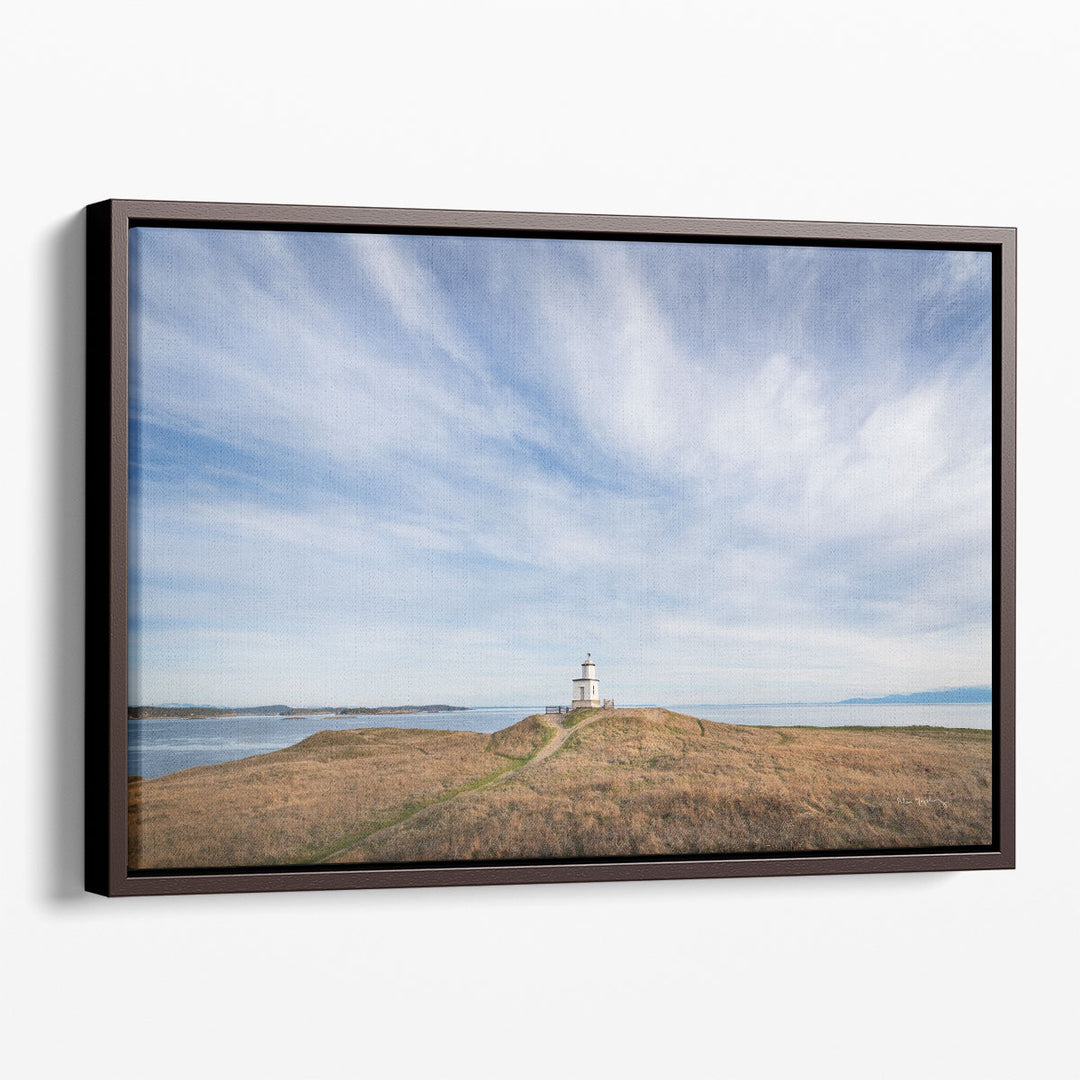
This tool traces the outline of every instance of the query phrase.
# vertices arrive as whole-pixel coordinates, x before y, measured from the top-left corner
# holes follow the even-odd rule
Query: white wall
[[[45,0],[8,9],[0,37],[6,213],[3,250],[4,496],[4,700],[1,1021],[4,1063],[31,1054],[13,1076],[107,1075],[300,1077],[509,1075],[1002,1077],[1075,1075],[1064,1026],[1073,1020],[1077,898],[1076,542],[1078,229],[1076,139],[1078,28],[1074,7],[1035,3],[857,2],[449,3],[63,2]],[[1020,394],[1019,869],[1014,872],[107,901],[81,893],[82,204],[109,196],[1010,225],[1020,228]]]

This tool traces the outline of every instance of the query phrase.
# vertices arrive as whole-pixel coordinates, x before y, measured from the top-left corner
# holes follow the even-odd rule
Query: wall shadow
[[[84,717],[85,597],[85,417],[86,385],[85,344],[85,213],[81,211],[46,235],[46,375],[49,442],[46,447],[48,487],[45,506],[48,522],[46,651],[51,682],[45,702],[46,760],[42,776],[44,889],[47,898],[67,900],[83,896]]]

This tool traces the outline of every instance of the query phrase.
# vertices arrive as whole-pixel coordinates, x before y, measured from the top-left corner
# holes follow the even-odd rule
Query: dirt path
[[[506,771],[475,787],[470,787],[451,796],[429,804],[397,822],[374,831],[316,860],[316,864],[335,860],[374,838],[408,823],[431,815],[447,804],[462,796],[500,785],[535,768],[561,748],[570,735],[595,722],[613,715],[615,710],[603,709],[570,727],[564,726],[562,714],[543,714],[543,718],[554,729],[555,734],[539,751],[520,766]]]

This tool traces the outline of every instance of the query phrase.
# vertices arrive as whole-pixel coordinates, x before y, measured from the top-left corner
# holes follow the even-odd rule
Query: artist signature
[[[917,796],[913,798],[897,795],[896,799],[897,805],[936,806],[946,810],[948,803],[937,796]]]

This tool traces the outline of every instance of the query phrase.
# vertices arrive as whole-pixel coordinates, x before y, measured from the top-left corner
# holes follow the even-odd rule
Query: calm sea
[[[321,730],[386,727],[495,732],[543,709],[543,705],[494,708],[480,708],[457,712],[370,716],[299,715],[295,716],[245,716],[199,719],[143,718],[129,721],[129,774],[151,778],[194,766],[222,763],[285,748]],[[724,723],[764,726],[806,725],[827,727],[852,725],[889,726],[921,725],[991,729],[991,706],[987,704],[935,705],[722,705],[671,705],[672,710]]]

